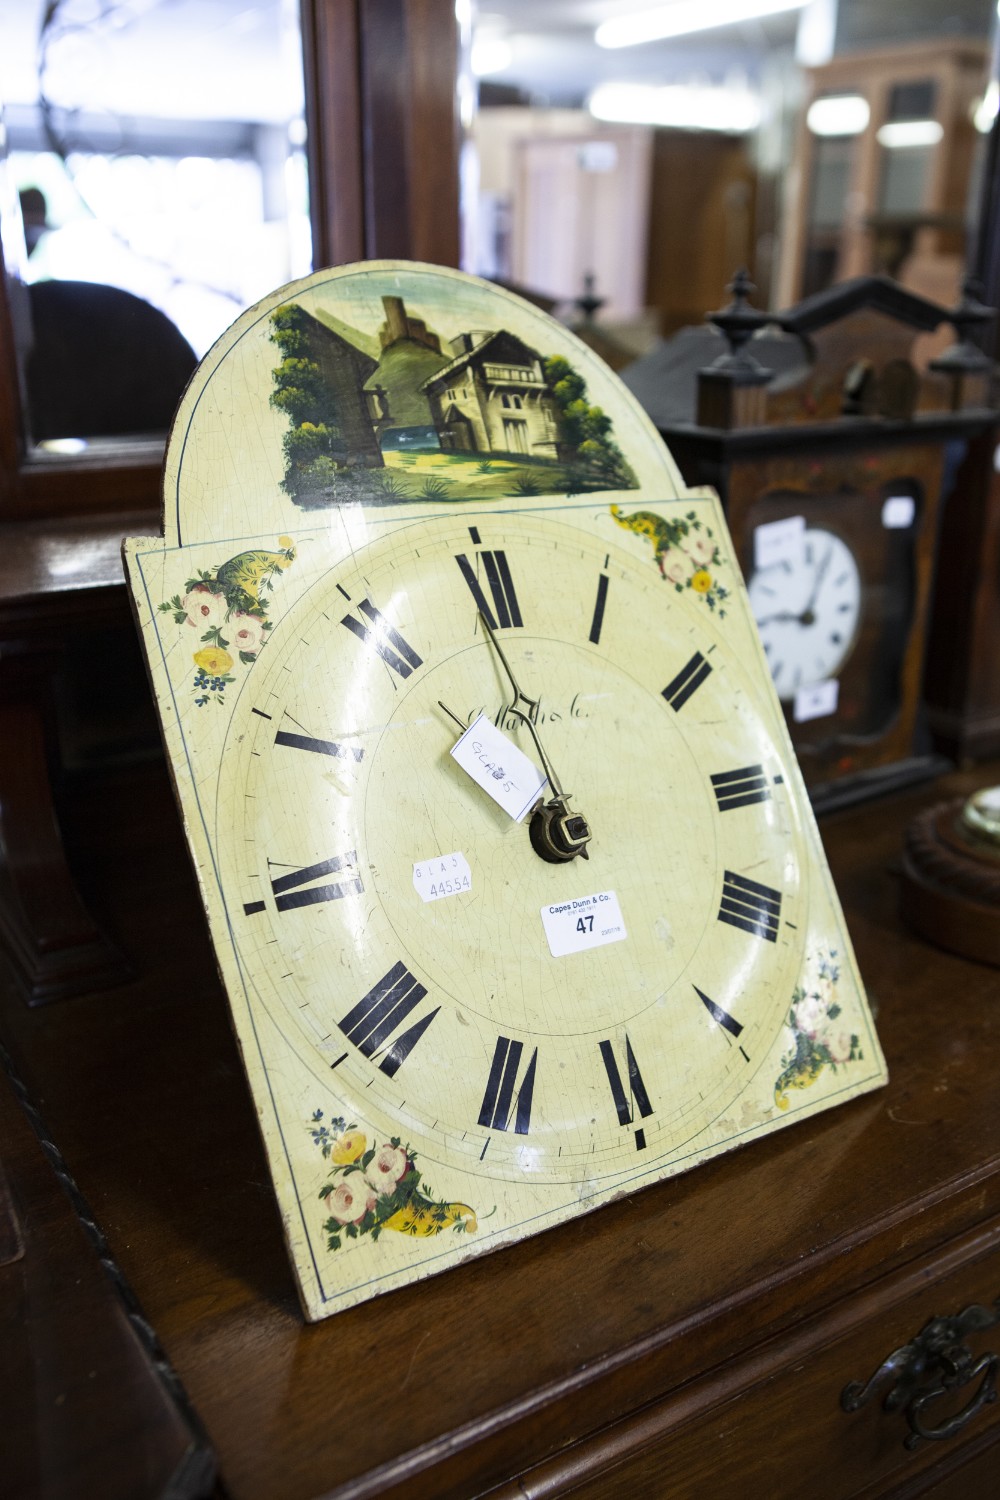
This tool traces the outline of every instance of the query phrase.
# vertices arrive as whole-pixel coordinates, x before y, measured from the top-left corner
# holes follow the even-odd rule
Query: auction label
[[[550,952],[556,958],[626,939],[627,935],[616,892],[608,891],[563,902],[546,905],[541,908],[541,917]]]
[[[449,854],[413,863],[413,885],[418,894],[425,903],[472,890],[470,865],[462,852]]]
[[[519,823],[541,797],[547,778],[521,750],[482,713],[451,749],[450,754],[474,781],[502,808]]]
[[[797,689],[793,706],[793,718],[796,724],[827,716],[836,712],[839,694],[839,679],[831,678]]]
[[[759,525],[754,529],[754,564],[756,569],[763,570],[788,563],[795,569],[801,566],[804,549],[806,526],[804,515],[798,515]]]

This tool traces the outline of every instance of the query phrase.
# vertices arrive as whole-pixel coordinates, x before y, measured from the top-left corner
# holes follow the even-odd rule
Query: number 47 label
[[[541,907],[541,917],[550,952],[556,958],[626,939],[627,935],[617,896],[613,890]]]

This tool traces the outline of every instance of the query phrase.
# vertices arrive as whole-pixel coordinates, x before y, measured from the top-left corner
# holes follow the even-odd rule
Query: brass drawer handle
[[[843,1411],[854,1412],[867,1403],[878,1389],[889,1384],[882,1408],[889,1413],[903,1410],[911,1430],[903,1445],[913,1450],[921,1439],[940,1440],[956,1436],[983,1407],[996,1400],[1000,1355],[989,1353],[976,1357],[962,1341],[969,1332],[989,1328],[1000,1322],[1000,1297],[990,1306],[972,1305],[956,1316],[932,1318],[911,1342],[895,1351],[886,1358],[867,1383],[852,1380],[840,1394]],[[925,1423],[924,1410],[940,1396],[963,1388],[978,1380],[980,1385],[963,1408],[936,1426]]]

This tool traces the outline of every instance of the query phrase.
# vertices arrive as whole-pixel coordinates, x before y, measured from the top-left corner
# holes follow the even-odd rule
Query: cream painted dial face
[[[427,1162],[451,1162],[476,1175],[554,1183],[594,1182],[677,1153],[745,1091],[779,1035],[803,960],[801,915],[807,906],[801,832],[771,728],[776,711],[758,696],[727,647],[725,624],[665,583],[655,570],[570,524],[513,511],[400,525],[322,578],[280,622],[238,703],[223,758],[216,845],[234,945],[264,1009],[316,1084],[356,1103],[359,1115],[419,1146]],[[593,832],[588,858],[550,864],[533,850],[528,831],[494,803],[449,754],[461,732],[441,703],[468,724],[483,710],[528,757],[538,759],[529,731],[507,713],[511,688],[478,613],[484,601],[519,685],[541,705],[536,729],[565,789]],[[541,911],[612,892],[620,907],[625,938],[552,956]],[[456,853],[468,861],[469,885],[429,902],[414,889],[414,865]]]
[[[848,658],[857,636],[861,609],[861,581],[857,563],[848,546],[834,533],[813,527],[804,532],[801,562],[784,561],[756,571],[748,582],[749,598],[776,689],[782,701],[793,701],[798,690],[835,676]]]

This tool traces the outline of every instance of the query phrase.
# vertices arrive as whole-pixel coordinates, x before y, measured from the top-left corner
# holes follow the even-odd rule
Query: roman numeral
[[[629,1040],[626,1034],[625,1044],[629,1091],[627,1095],[610,1040],[602,1040],[599,1044],[620,1126],[630,1126],[634,1119],[633,1105],[644,1119],[653,1112],[643,1080]],[[646,1146],[644,1133],[641,1129],[636,1131],[636,1149],[642,1149]]]
[[[280,729],[275,736],[275,744],[303,750],[336,758],[352,758],[359,763],[364,755],[364,749],[356,746],[348,746],[335,742],[286,731]]]
[[[491,629],[521,627],[523,623],[510,572],[504,552],[483,550],[476,555],[481,561],[493,603],[491,610],[474,568],[465,554],[457,554],[456,561],[477,605]]]
[[[696,986],[693,986],[696,993],[715,1023],[726,1031],[733,1039],[738,1039],[744,1027],[731,1015],[716,1003]]]
[[[357,1047],[363,1056],[369,1058],[391,1041],[390,1047],[378,1067],[387,1076],[392,1078],[439,1012],[439,1006],[403,1032],[398,1029],[428,992],[399,960],[338,1023],[345,1036]]]
[[[727,870],[724,874],[721,904],[718,919],[771,942],[777,942],[781,902],[780,892],[748,878]]]
[[[700,652],[696,652],[663,691],[662,695],[675,711],[679,710],[711,673],[712,667]]]
[[[607,597],[609,582],[608,576],[602,573],[599,578],[596,602],[589,637],[590,643],[599,644]]]
[[[479,1117],[479,1124],[502,1131],[508,1130],[522,1052],[522,1043],[499,1035]],[[514,1131],[518,1134],[528,1134],[537,1059],[537,1047],[533,1053],[516,1096],[516,1115],[514,1119]]]
[[[422,660],[366,597],[359,605],[360,612],[371,622],[371,629],[349,613],[340,622],[367,645],[373,648],[386,663],[403,678],[407,678],[413,670],[422,666]]]
[[[710,777],[720,811],[724,811],[771,799],[771,794],[761,765],[756,765],[716,774]]]
[[[271,879],[271,887],[277,910],[284,911],[340,899],[348,895],[363,893],[363,882],[357,875],[344,881],[314,885],[309,882],[320,881],[329,875],[356,868],[357,860],[356,850]],[[266,902],[259,900],[244,904],[245,915],[253,915],[265,910]]]

